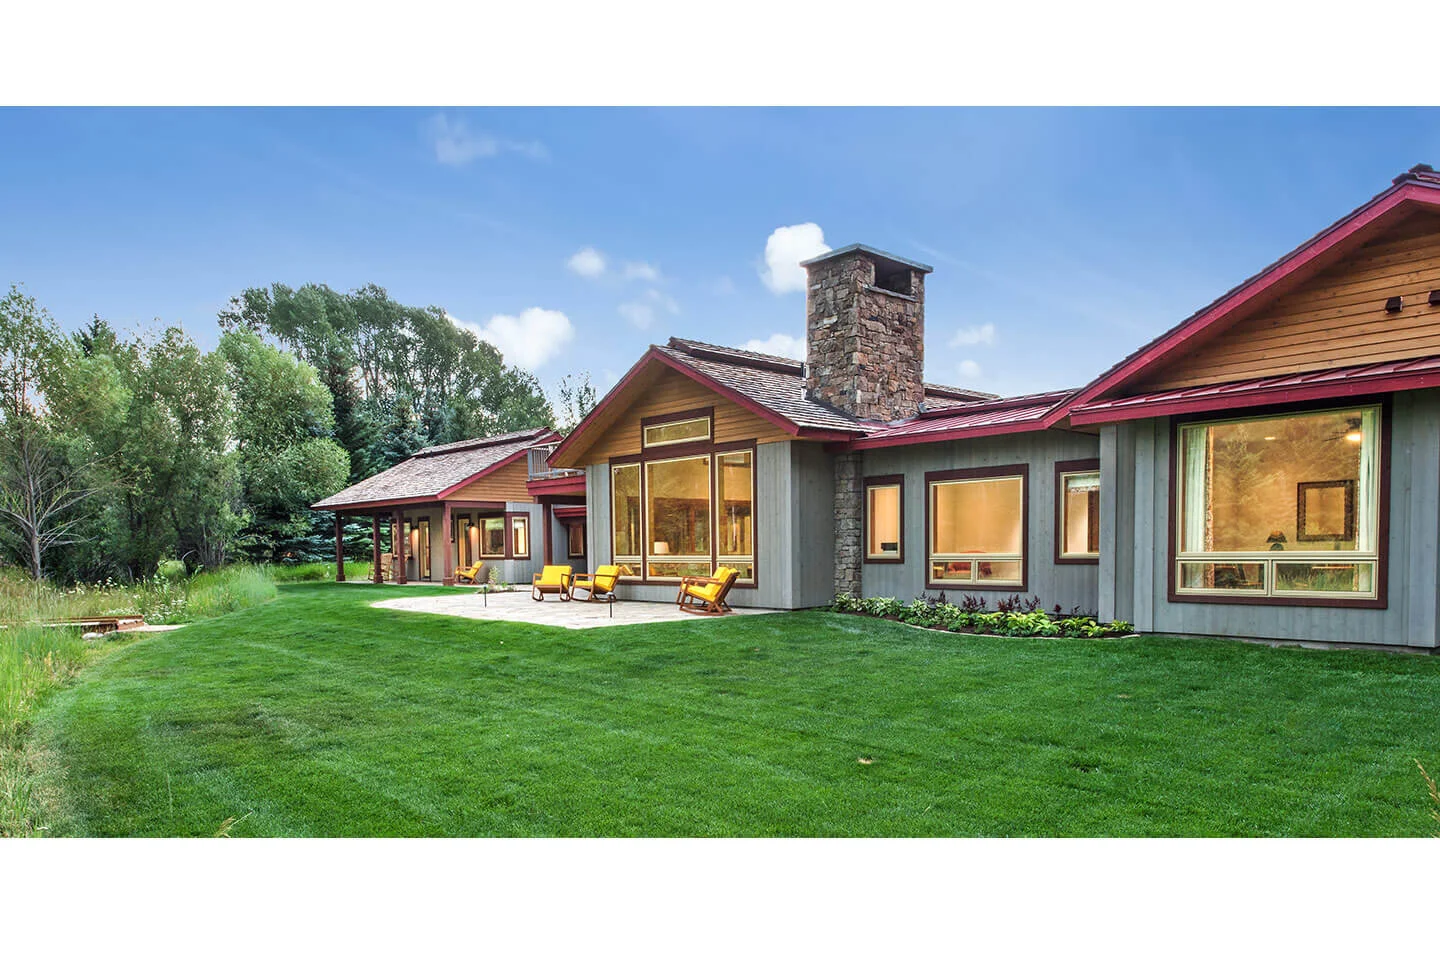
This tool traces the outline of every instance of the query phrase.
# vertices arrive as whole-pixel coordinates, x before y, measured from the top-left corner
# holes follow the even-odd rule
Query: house
[[[341,530],[346,518],[371,518],[374,581],[378,583],[382,574],[380,526],[388,525],[394,553],[390,576],[397,582],[428,581],[453,584],[456,569],[481,561],[504,582],[529,582],[531,575],[555,557],[584,569],[586,552],[583,476],[550,467],[546,458],[560,436],[549,428],[539,428],[424,448],[395,466],[314,503],[312,508],[336,512],[337,579],[345,579],[340,557]]]
[[[925,265],[857,243],[807,261],[806,362],[682,339],[651,347],[583,421],[562,440],[547,434],[546,469],[566,471],[566,496],[584,499],[585,561],[625,566],[620,596],[668,601],[680,577],[727,565],[741,570],[732,604],[785,608],[819,607],[841,592],[869,596],[1037,596],[1044,605],[1132,621],[1139,631],[1428,648],[1440,643],[1440,175],[1423,164],[1401,175],[1383,192],[1079,389],[1002,398],[924,381]]]
[[[621,595],[645,599],[671,599],[677,578],[723,564],[741,569],[731,603],[789,609],[827,604],[838,593],[911,597],[926,591],[997,596],[1033,592],[1066,608],[1095,609],[1098,586],[1098,526],[1093,532],[1100,453],[1099,427],[1072,428],[1053,422],[1074,391],[1005,398],[927,383],[923,380],[924,286],[931,267],[863,245],[851,245],[807,262],[807,363],[681,339],[652,347],[551,454],[553,465],[585,470],[592,562],[623,564],[630,572]],[[1052,550],[1057,483],[1070,490],[1071,546]]]

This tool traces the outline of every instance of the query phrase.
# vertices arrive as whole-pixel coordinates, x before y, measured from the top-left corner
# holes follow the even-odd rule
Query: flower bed
[[[984,609],[974,598],[966,597],[964,607],[920,596],[907,604],[894,598],[859,598],[843,593],[836,596],[832,609],[836,611],[893,620],[925,628],[955,632],[1023,637],[1059,637],[1092,638],[1117,636],[1133,633],[1133,626],[1126,621],[1099,622],[1092,615],[1049,613],[1039,608],[1038,600],[1026,603],[1016,598],[1002,602],[1003,608],[992,611]]]

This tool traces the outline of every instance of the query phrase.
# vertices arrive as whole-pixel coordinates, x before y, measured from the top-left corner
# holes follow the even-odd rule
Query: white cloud
[[[474,333],[477,337],[494,345],[500,352],[506,362],[524,369],[534,371],[558,354],[574,337],[574,327],[563,312],[534,307],[523,310],[518,317],[501,314],[494,315],[482,326],[449,317],[455,324]]]
[[[806,289],[806,272],[799,265],[801,261],[827,253],[831,248],[824,243],[823,229],[813,222],[778,227],[767,238],[764,257],[765,265],[760,271],[761,279],[773,293],[802,292]]]
[[[806,340],[802,337],[798,338],[782,333],[776,333],[765,339],[752,339],[743,344],[742,349],[760,353],[786,357],[801,361],[806,360]]]
[[[662,314],[676,315],[680,312],[679,304],[672,298],[658,290],[651,287],[638,299],[620,304],[617,309],[619,313],[637,328],[645,329],[652,325],[658,316]]]
[[[594,279],[603,275],[606,269],[606,261],[603,255],[593,247],[585,247],[573,254],[567,261],[567,266],[573,273],[589,279]]]
[[[476,160],[492,158],[504,153],[512,153],[538,160],[548,158],[548,152],[543,144],[537,141],[515,141],[502,139],[483,132],[471,131],[464,119],[453,119],[438,113],[427,122],[426,131],[431,141],[438,163],[454,166],[463,166]]]
[[[662,279],[658,268],[646,262],[630,262],[625,264],[623,273],[625,280],[642,280],[648,282],[658,282]]]
[[[995,341],[995,329],[994,324],[988,322],[982,325],[968,327],[957,331],[950,341],[950,346],[954,347],[980,345],[993,345]]]
[[[962,380],[974,380],[980,378],[982,371],[980,365],[976,362],[970,359],[966,359],[959,362],[957,369],[959,375]]]

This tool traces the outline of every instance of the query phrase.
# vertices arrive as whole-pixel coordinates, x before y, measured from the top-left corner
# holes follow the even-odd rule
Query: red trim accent
[[[536,479],[527,481],[527,490],[531,495],[536,497],[545,496],[584,495],[586,488],[586,477],[582,475]]]
[[[1254,306],[1262,296],[1284,292],[1277,290],[1285,281],[1302,279],[1330,265],[1329,255],[1339,256],[1352,247],[1368,241],[1393,212],[1409,214],[1411,206],[1440,207],[1440,191],[1412,182],[1403,182],[1388,189],[1298,247],[1263,271],[1162,335],[1101,375],[1080,391],[1069,407],[1080,406],[1135,379],[1175,351],[1190,346],[1199,335],[1221,325],[1242,307]],[[1058,410],[1046,418],[1057,423],[1066,413]]]
[[[562,519],[584,519],[587,515],[587,506],[555,506],[552,511],[556,517]]]

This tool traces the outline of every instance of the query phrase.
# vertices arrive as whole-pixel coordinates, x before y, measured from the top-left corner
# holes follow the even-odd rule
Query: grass
[[[183,623],[226,614],[273,599],[277,590],[265,570],[255,567],[235,566],[191,576],[159,576],[134,584],[106,584],[62,589],[46,583],[37,584],[13,571],[0,571],[0,703],[0,836],[42,833],[44,805],[38,785],[48,758],[25,741],[29,723],[38,706],[85,667],[134,637],[122,634],[103,642],[85,641],[79,628],[47,627],[40,624],[85,617],[141,613],[150,623]]]
[[[367,604],[400,588],[308,584],[284,587],[277,602],[136,642],[87,670],[79,682],[49,700],[36,721],[32,747],[60,761],[46,784],[56,832],[108,835],[1381,835],[1424,836],[1434,831],[1429,795],[1415,760],[1440,768],[1440,659],[1351,651],[1317,651],[1167,638],[1084,640],[965,637],[823,612],[574,631],[372,609]]]

